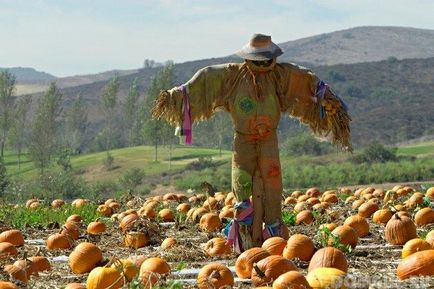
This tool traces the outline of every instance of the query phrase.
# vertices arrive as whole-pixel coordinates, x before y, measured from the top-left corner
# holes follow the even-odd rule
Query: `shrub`
[[[376,140],[367,147],[360,153],[356,155],[351,160],[356,163],[364,163],[364,162],[368,163],[379,162],[383,163],[389,161],[397,161],[398,159],[396,155],[396,148],[387,148],[378,142]]]
[[[129,190],[133,190],[142,183],[144,176],[145,178],[145,173],[143,169],[135,168],[131,168],[133,169],[129,169],[120,179],[120,182],[124,188]]]
[[[107,170],[112,170],[113,168],[114,158],[109,151],[107,151],[106,158],[104,160],[104,165]]]
[[[287,142],[284,146],[284,152],[290,155],[298,156],[299,155],[323,155],[328,153],[332,151],[332,147],[329,143],[321,142],[309,133],[303,133],[296,136],[288,138]]]

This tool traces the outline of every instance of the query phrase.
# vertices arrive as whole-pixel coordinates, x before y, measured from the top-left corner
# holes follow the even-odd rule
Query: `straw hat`
[[[235,53],[244,59],[259,61],[263,61],[272,59],[279,56],[283,53],[280,47],[273,43],[270,36],[258,33],[253,35],[248,43]]]

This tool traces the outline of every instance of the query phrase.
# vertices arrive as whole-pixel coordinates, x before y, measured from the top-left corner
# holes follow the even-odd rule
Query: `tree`
[[[6,167],[5,165],[2,157],[0,157],[0,196],[1,198],[4,194],[9,184],[9,180],[7,174]]]
[[[32,100],[31,95],[21,96],[19,99],[16,107],[14,119],[15,119],[10,135],[10,142],[14,147],[17,154],[19,171],[20,171],[21,167],[21,156],[22,152],[25,147],[27,142],[27,138],[28,120],[27,120]]]
[[[68,140],[68,145],[71,149],[73,153],[79,153],[82,148],[85,135],[89,124],[88,121],[88,115],[87,108],[83,102],[82,95],[78,94],[72,105],[72,107],[68,110],[66,120],[67,136]]]
[[[105,119],[106,127],[108,134],[107,139],[106,150],[112,150],[114,130],[115,129],[114,122],[116,114],[117,104],[117,97],[119,90],[120,84],[118,76],[115,76],[108,84],[104,90],[101,99],[100,107]]]
[[[124,119],[127,127],[128,135],[128,143],[131,147],[134,143],[134,131],[138,118],[138,102],[140,94],[139,94],[137,82],[137,78],[135,78],[130,87],[129,92],[126,98],[124,105]]]
[[[158,161],[158,145],[161,143],[167,143],[170,145],[169,152],[171,155],[172,146],[174,137],[173,134],[173,129],[165,122],[161,120],[153,120],[150,114],[150,109],[156,96],[163,90],[170,89],[173,85],[173,62],[167,62],[165,66],[156,73],[152,80],[147,92],[146,105],[147,108],[142,116],[145,120],[143,129],[145,142],[149,142],[153,144],[155,149],[154,161]]]
[[[15,107],[15,96],[14,94],[16,77],[13,74],[7,71],[2,71],[0,74],[0,157],[3,158],[5,145],[7,140],[8,132],[12,126],[13,122],[13,114]]]
[[[384,146],[378,141],[373,141],[360,153],[354,156],[351,160],[356,163],[371,163],[378,162],[382,163],[390,161],[397,161],[398,159],[396,152],[397,148],[388,148]]]
[[[59,139],[58,132],[58,118],[62,112],[61,103],[62,95],[54,82],[53,82],[40,100],[39,101],[38,106],[33,124],[30,144],[29,147],[29,153],[31,158],[34,162],[36,167],[40,169],[42,175],[44,171],[51,162],[53,155],[57,152]]]

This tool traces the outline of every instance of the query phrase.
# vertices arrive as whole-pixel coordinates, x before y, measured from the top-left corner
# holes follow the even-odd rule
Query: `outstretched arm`
[[[341,146],[347,150],[352,150],[350,138],[350,128],[349,124],[351,120],[347,110],[347,106],[341,98],[333,92],[329,85],[320,80],[313,72],[303,67],[291,64],[280,64],[278,68],[278,73],[280,80],[280,99],[282,110],[287,112],[292,116],[300,119],[301,122],[308,125],[315,134],[322,136],[330,136],[333,143]]]
[[[211,117],[218,107],[227,108],[227,92],[225,88],[227,80],[235,69],[234,65],[228,64],[209,66],[199,70],[190,80],[181,86],[164,91],[160,93],[155,102],[152,112],[153,117],[158,119],[163,118],[171,124],[175,126],[180,126],[184,119],[184,107],[190,106],[191,120],[193,122],[207,119]]]

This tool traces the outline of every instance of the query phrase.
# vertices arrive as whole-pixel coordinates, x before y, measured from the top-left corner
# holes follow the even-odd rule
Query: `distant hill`
[[[55,79],[56,79],[56,77],[48,73],[35,70],[34,68],[26,67],[13,67],[9,68],[0,68],[0,71],[7,70],[13,74],[15,75],[17,81],[19,82],[23,81],[28,82],[51,81]]]
[[[421,58],[434,57],[434,30],[431,30],[403,27],[365,26],[367,27],[359,27],[318,35],[278,44],[284,49],[284,54],[280,57],[281,61],[293,61],[307,63],[314,65],[328,65],[380,61],[392,56],[399,59],[412,58]]]
[[[351,109],[353,136],[355,145],[364,145],[375,139],[391,144],[410,140],[428,135],[434,135],[434,115],[432,111],[434,95],[434,58],[398,60],[394,58],[377,62],[311,67],[321,78],[332,84],[334,89],[345,98]],[[99,81],[92,83],[63,89],[65,106],[70,105],[72,98],[81,93],[88,105],[90,120],[95,131],[102,121],[98,108],[99,97],[108,81]],[[200,68],[205,66],[224,62],[237,61],[237,58],[217,58],[175,64],[175,84],[181,84],[187,80]],[[138,72],[120,77],[120,100],[127,94],[129,86],[134,78],[138,78],[140,91],[145,91],[152,77],[159,68],[141,69]],[[298,126],[295,121],[283,121],[281,127],[283,132],[292,130]],[[41,96],[37,93],[35,99]]]

